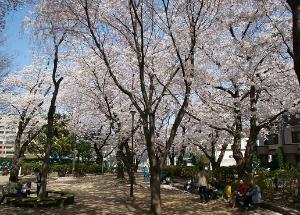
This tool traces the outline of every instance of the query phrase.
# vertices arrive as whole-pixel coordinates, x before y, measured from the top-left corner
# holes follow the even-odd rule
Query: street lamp
[[[133,141],[134,131],[134,116],[136,112],[134,109],[133,105],[131,105],[130,112],[132,116],[132,120],[131,137],[132,140],[131,145],[131,171],[130,188],[130,197],[133,197],[133,192],[134,176],[134,158],[133,145],[134,139]]]

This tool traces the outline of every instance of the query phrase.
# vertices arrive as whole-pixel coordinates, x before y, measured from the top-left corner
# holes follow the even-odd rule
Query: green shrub
[[[98,174],[102,173],[102,169],[101,165],[93,163],[76,163],[75,170],[76,168],[76,172],[81,173],[78,175],[91,174]],[[49,172],[58,172],[59,176],[64,176],[68,173],[71,173],[72,171],[72,164],[70,163],[51,163],[49,166]],[[37,168],[41,169],[42,165],[39,163],[31,163],[27,162],[23,164],[22,168],[22,172],[28,174],[32,173],[35,168]],[[108,169],[105,166],[103,169],[103,172],[107,172]]]
[[[262,193],[265,198],[270,198],[275,192],[278,189],[285,195],[288,197],[296,198],[297,192],[296,194],[297,186],[296,180],[298,176],[299,178],[300,172],[296,169],[291,168],[293,169],[277,169],[279,170],[261,172],[257,178],[256,177],[257,184],[261,187]]]
[[[189,178],[193,177],[197,174],[198,168],[195,166],[167,166],[162,169],[162,174],[164,174],[168,175],[172,177],[176,177]]]
[[[42,169],[40,168],[42,167],[41,163],[33,163],[25,162],[24,164],[23,162],[22,169],[22,174],[27,175],[27,174],[31,174],[34,170],[36,168]]]
[[[233,179],[236,174],[237,176],[237,168],[235,166],[231,166],[227,167],[228,166],[223,166],[214,171],[214,175],[218,178],[223,179]]]

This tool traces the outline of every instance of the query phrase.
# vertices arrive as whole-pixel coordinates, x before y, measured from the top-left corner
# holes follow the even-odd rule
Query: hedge
[[[76,163],[76,164],[75,168],[77,173],[80,173],[80,175],[89,174],[98,174],[102,173],[102,169],[101,165],[93,163],[92,164],[88,163]],[[63,176],[67,173],[70,173],[72,170],[72,164],[68,163],[62,163],[64,164],[57,163],[53,163],[49,165],[49,172],[57,172],[60,174],[59,175]],[[22,170],[23,174],[30,174],[36,168],[37,168],[41,169],[42,165],[41,163],[31,163],[25,162],[22,167]],[[105,167],[103,167],[103,172],[107,172],[107,168]]]
[[[172,177],[176,177],[189,178],[193,177],[197,174],[198,168],[197,166],[167,166],[162,169],[162,174],[168,175],[168,176]]]

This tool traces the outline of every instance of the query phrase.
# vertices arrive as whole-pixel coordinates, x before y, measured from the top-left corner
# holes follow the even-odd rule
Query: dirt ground
[[[80,178],[67,177],[61,178],[55,178],[49,181],[48,188],[52,190],[60,190],[69,191],[75,193],[75,204],[61,208],[52,208],[34,209],[10,207],[5,205],[0,205],[0,215],[6,215],[48,214],[51,215],[58,214],[67,215],[71,214],[90,215],[110,215],[149,214],[150,197],[149,182],[145,182],[141,177],[138,177],[134,192],[135,197],[133,200],[129,198],[129,185],[119,185],[116,181],[114,175],[106,175],[102,176],[88,176]],[[240,214],[236,209],[232,209],[227,206],[224,200],[220,199],[211,201],[206,204],[199,203],[199,197],[182,191],[167,185],[162,185],[162,204],[163,214],[186,215],[202,214],[206,215],[211,214],[221,215],[234,214]],[[241,214],[247,214],[277,215],[280,214],[262,209],[258,209],[255,211],[245,212]],[[8,179],[4,178],[0,178],[0,185],[4,183]]]

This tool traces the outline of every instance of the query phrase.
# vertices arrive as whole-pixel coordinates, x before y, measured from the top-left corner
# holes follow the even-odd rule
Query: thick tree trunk
[[[220,163],[216,162],[211,162],[212,171],[213,173],[217,172],[220,167]]]
[[[160,215],[162,213],[161,204],[160,185],[160,177],[161,173],[159,160],[154,156],[150,156],[152,157],[150,160],[150,173],[151,171],[150,180],[151,198],[151,203],[150,214],[156,215]]]
[[[287,0],[287,1],[290,6],[292,10],[293,18],[293,50],[294,64],[294,68],[298,79],[299,85],[300,83],[300,1],[298,0]],[[300,174],[298,174],[298,178],[297,179],[298,183],[298,187],[297,202],[300,202]]]
[[[100,150],[95,142],[93,145],[94,146],[94,150],[96,154],[96,163],[102,165],[103,165],[103,154],[101,148]]]
[[[256,108],[257,100],[257,92],[255,86],[251,86],[250,89],[250,110],[251,114],[250,119],[250,130],[249,139],[248,139],[246,148],[244,156],[243,162],[239,164],[239,169],[244,171],[240,171],[239,173],[243,175],[243,174],[252,172],[252,159],[255,151],[255,147],[258,134],[260,131],[260,129],[257,124],[257,106]]]
[[[246,170],[249,173],[253,172],[252,171],[252,162],[253,156],[255,152],[255,149],[256,141],[258,133],[254,134],[254,132],[249,138],[247,142],[247,145],[244,157],[244,161],[242,165],[245,172]]]
[[[13,168],[10,172],[10,178],[15,177],[13,178],[18,178],[18,174],[21,166],[20,154],[21,150],[21,141],[24,130],[24,122],[25,118],[22,114],[21,117],[19,121],[17,134],[15,139],[14,146],[14,155],[12,160]]]
[[[15,149],[13,160],[12,158],[12,163],[13,167],[10,171],[10,179],[13,178],[18,178],[19,171],[23,161],[24,160],[20,158],[20,149],[16,150]]]
[[[54,120],[55,106],[55,102],[51,102],[51,104],[49,110],[48,116],[47,133],[47,137],[45,154],[43,163],[42,168],[41,187],[39,195],[42,199],[43,198],[47,197],[47,178],[49,170],[50,155],[53,142],[53,128]]]
[[[299,85],[300,83],[300,1],[298,0],[287,0],[287,1],[290,6],[292,10],[293,20],[293,52],[294,68],[298,79]]]
[[[123,151],[121,144],[119,144],[118,149],[116,154],[117,166],[117,179],[123,179],[121,180],[125,179],[124,172],[124,165],[122,159],[122,149]]]
[[[242,131],[242,120],[241,107],[240,102],[236,102],[235,105],[234,114],[235,112],[235,121],[234,140],[231,148],[233,152],[233,158],[235,159],[237,167],[237,170],[239,175],[243,175],[245,173],[243,173],[244,171],[242,167],[243,159],[243,155],[241,151],[241,147]]]
[[[23,158],[19,158],[19,157],[17,158],[13,158],[13,159],[12,163],[13,167],[10,171],[10,181],[11,179],[12,178],[18,178],[19,172],[23,162]]]
[[[155,144],[155,115],[153,114],[149,114],[149,120],[147,125],[145,122],[143,128],[144,132],[147,149],[150,167],[150,183],[151,199],[150,214],[153,215],[161,215],[162,213],[161,205],[160,186],[161,164],[159,156],[155,153],[155,148],[154,150]]]

